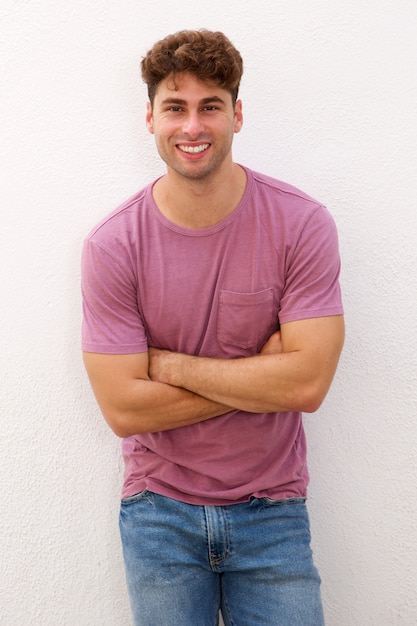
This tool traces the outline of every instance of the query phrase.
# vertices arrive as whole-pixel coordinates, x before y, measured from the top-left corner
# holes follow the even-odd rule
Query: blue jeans
[[[312,560],[308,514],[304,499],[299,498],[279,501],[253,498],[246,503],[223,506],[199,506],[187,504],[146,491],[121,501],[120,527],[128,588],[135,626],[217,626],[220,609],[226,626],[323,626],[324,622],[320,594],[320,579]]]

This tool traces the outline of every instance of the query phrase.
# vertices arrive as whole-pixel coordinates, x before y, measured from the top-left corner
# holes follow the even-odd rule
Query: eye
[[[182,111],[181,107],[179,106],[173,105],[168,108],[168,111],[173,112],[178,112]]]
[[[202,109],[205,111],[215,111],[219,108],[217,106],[213,105],[207,105]]]

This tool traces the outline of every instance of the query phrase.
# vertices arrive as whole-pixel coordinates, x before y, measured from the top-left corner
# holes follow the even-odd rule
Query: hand
[[[155,382],[159,382],[177,386],[175,374],[176,374],[181,364],[181,358],[187,356],[178,353],[152,347],[149,347],[148,352],[148,374],[150,379]]]
[[[272,354],[279,354],[283,352],[283,349],[281,339],[281,332],[276,330],[269,338],[263,346],[260,352],[261,355]]]
[[[151,380],[156,381],[162,382],[163,355],[165,351],[153,347],[149,347],[148,352],[148,357],[149,361],[148,368],[148,374]]]

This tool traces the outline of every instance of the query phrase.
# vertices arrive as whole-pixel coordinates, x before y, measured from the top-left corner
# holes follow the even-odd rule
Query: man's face
[[[154,100],[153,107],[148,103],[146,119],[148,129],[155,137],[157,149],[168,168],[180,176],[193,180],[202,180],[217,172],[224,165],[232,162],[231,148],[234,134],[240,131],[242,124],[242,110],[240,101],[233,105],[231,94],[215,85],[201,81],[192,74],[185,73],[172,78],[167,78],[158,85]]]

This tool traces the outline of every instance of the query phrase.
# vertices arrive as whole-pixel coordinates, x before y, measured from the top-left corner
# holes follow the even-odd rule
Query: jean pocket
[[[140,501],[146,498],[149,500],[151,495],[151,492],[150,492],[146,489],[142,491],[129,497],[123,498],[121,500],[121,505],[124,506],[128,506]]]
[[[277,315],[274,320],[273,307],[273,288],[268,288],[258,292],[248,293],[241,293],[224,290],[220,291],[218,322],[217,334],[219,341],[246,349],[251,348],[257,350],[272,333],[277,326]]]

